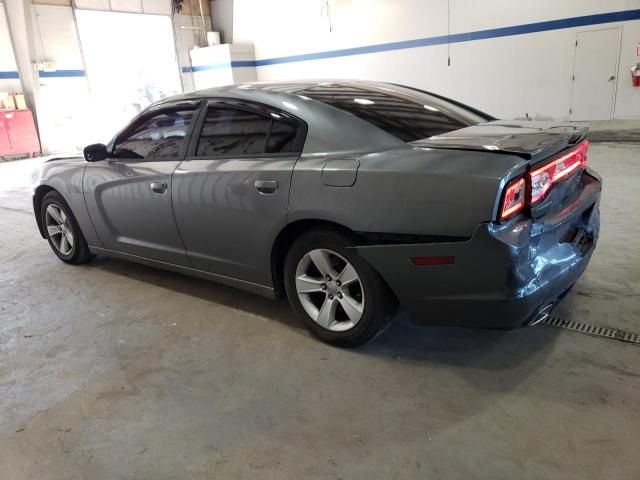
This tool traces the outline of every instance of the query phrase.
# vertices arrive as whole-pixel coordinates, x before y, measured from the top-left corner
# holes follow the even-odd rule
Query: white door
[[[612,114],[617,74],[620,39],[620,28],[613,28],[581,32],[577,33],[574,60],[573,83],[570,116],[571,120],[611,120]]]

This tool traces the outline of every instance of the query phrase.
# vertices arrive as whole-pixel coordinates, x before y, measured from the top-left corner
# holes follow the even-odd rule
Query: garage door
[[[92,125],[97,136],[92,141],[106,142],[136,114],[151,103],[167,96],[182,92],[171,20],[169,16],[78,10],[77,15],[78,28],[86,65],[92,101],[92,119],[99,124]]]

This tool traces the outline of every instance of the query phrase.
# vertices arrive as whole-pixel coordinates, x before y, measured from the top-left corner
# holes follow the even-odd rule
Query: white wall
[[[455,43],[450,46],[451,66],[447,65],[448,45],[440,45],[257,67],[259,80],[302,78],[357,78],[404,83],[455,98],[502,118],[522,117],[568,119],[576,32],[603,27],[596,25]],[[330,22],[324,0],[234,0],[234,43],[254,42],[257,60],[447,35],[447,0],[329,0]],[[627,10],[640,9],[640,0],[531,0],[515,2],[511,0],[450,0],[450,16],[451,34],[463,33],[565,18]],[[631,88],[629,67],[640,60],[635,51],[640,38],[640,20],[612,23],[623,27],[614,118],[640,118],[640,88]]]
[[[113,11],[170,15],[171,11],[171,4],[169,0],[75,0],[76,7],[80,9],[91,9],[107,11],[113,10]]]
[[[201,29],[203,25],[201,17],[197,16],[181,15],[175,15],[174,20],[174,27],[178,58],[178,61],[181,69],[182,81],[184,91],[190,91],[195,90],[193,74],[190,70],[191,64],[189,53],[194,46],[206,46],[206,33]],[[207,31],[211,31],[211,17],[205,17],[205,27]]]
[[[213,30],[221,33],[221,43],[232,43],[233,37],[233,8],[234,0],[209,0],[210,8],[213,25]]]
[[[622,27],[621,49],[620,55],[616,99],[614,109],[614,118],[619,119],[636,119],[640,118],[640,88],[631,86],[630,69],[633,65],[640,63],[640,56],[638,56],[636,50],[640,45],[640,21],[626,22]],[[640,8],[640,0],[634,2],[636,8]]]
[[[0,75],[12,74],[17,71],[17,66],[15,60],[7,21],[4,4],[0,1]],[[17,92],[21,91],[19,79],[7,78],[0,78],[0,92]]]

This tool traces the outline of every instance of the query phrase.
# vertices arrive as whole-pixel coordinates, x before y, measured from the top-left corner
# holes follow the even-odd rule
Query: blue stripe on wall
[[[40,78],[59,78],[78,77],[82,77],[86,76],[85,70],[57,70],[49,72],[41,71],[39,73]]]
[[[18,79],[19,77],[18,72],[16,71],[0,71],[0,79]]]
[[[533,33],[607,23],[634,20],[640,19],[640,9],[591,15],[518,25],[507,27],[469,32],[456,34],[439,36],[359,47],[274,58],[255,61],[256,67],[279,64],[356,55],[396,50],[470,41]]]
[[[59,78],[78,77],[82,77],[86,76],[86,72],[83,70],[58,70],[49,72],[41,71],[39,72],[39,76],[43,78]],[[19,79],[19,73],[16,71],[0,71],[0,79]]]
[[[234,61],[229,63],[192,67],[183,67],[183,72],[211,70],[216,68],[229,67],[257,67],[304,61],[308,61],[374,53],[429,46],[519,35],[555,30],[608,23],[635,20],[640,20],[640,9],[598,14],[525,24],[499,28],[447,35],[438,36],[358,47],[296,55],[264,59],[253,61]]]
[[[228,68],[232,66],[232,62],[226,62],[222,63],[216,64],[211,64],[199,66],[189,67],[190,66],[182,67],[181,69],[183,73],[196,72],[202,71],[213,70],[223,68]]]
[[[181,70],[184,73],[204,71],[214,70],[222,68],[226,68],[233,67],[231,68],[242,67],[256,67],[256,61],[249,60],[247,61],[235,61],[204,65],[190,67],[188,66],[182,67]]]

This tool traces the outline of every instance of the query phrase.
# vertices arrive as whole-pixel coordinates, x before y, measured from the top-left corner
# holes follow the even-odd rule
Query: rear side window
[[[413,95],[404,94],[391,88],[378,89],[356,84],[319,84],[295,93],[309,97],[350,113],[403,141],[409,142],[434,136],[476,124],[487,120],[472,111],[467,110],[460,106],[424,92],[417,92]]]
[[[145,159],[149,158],[158,159],[175,159],[180,156],[181,148],[185,147],[185,138],[194,113],[193,109],[187,110],[173,110],[163,111],[140,121],[133,129],[118,140],[115,146],[115,158]]]
[[[270,153],[281,153],[296,152],[295,141],[298,131],[298,127],[288,122],[275,112],[268,117],[257,113],[241,109],[229,108],[209,107],[207,113],[197,145],[196,156],[215,156],[252,155]]]
[[[257,154],[264,152],[264,145],[269,129],[270,124],[269,120],[257,114],[237,109],[227,109],[209,108],[200,136],[197,151],[197,156],[227,155],[240,154]]]
[[[295,147],[294,143],[297,135],[297,128],[290,124],[274,119],[272,119],[271,127],[265,149],[266,153],[295,152]]]

